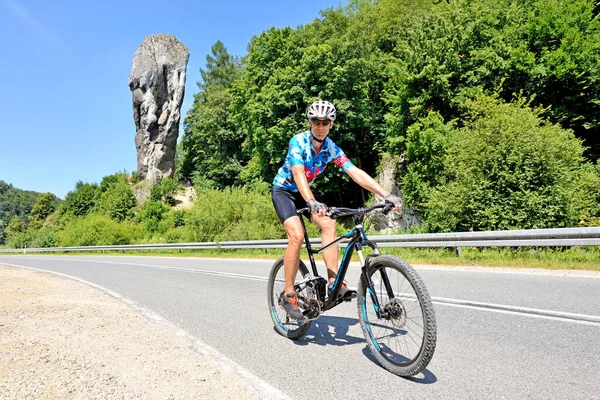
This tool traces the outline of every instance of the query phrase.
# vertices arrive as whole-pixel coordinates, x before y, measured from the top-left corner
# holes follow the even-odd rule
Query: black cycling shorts
[[[307,207],[306,201],[303,198],[299,192],[292,192],[277,186],[272,186],[271,193],[273,205],[282,223],[289,218],[298,215],[296,210]]]

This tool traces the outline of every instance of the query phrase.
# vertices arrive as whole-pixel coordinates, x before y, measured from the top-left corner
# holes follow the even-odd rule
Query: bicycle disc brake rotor
[[[400,328],[405,326],[407,320],[407,316],[406,309],[404,305],[400,300],[396,298],[392,298],[384,305],[384,310],[388,312],[390,316],[390,319],[395,327]]]

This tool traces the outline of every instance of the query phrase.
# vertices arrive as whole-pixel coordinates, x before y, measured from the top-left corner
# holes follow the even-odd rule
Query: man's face
[[[334,122],[327,119],[323,119],[315,118],[309,120],[309,125],[313,134],[320,140],[324,140],[328,134],[330,129]]]

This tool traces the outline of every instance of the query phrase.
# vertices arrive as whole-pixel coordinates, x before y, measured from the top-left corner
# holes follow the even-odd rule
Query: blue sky
[[[136,169],[135,130],[128,79],[135,51],[147,35],[163,33],[176,36],[190,51],[182,117],[190,106],[200,78],[199,68],[205,68],[205,57],[216,40],[221,40],[231,54],[244,55],[250,38],[271,27],[294,27],[312,22],[323,9],[347,4],[349,0],[222,0],[218,1],[188,0],[170,2],[151,0],[0,0],[0,94],[0,179],[20,189],[54,193],[61,198],[74,188],[76,181],[98,182],[105,176],[125,169],[130,172]]]

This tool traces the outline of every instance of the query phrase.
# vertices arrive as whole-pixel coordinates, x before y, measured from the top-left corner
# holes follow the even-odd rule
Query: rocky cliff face
[[[371,220],[374,225],[374,229],[384,234],[389,234],[400,229],[405,229],[410,226],[415,225],[420,225],[422,222],[422,216],[415,207],[410,207],[404,206],[400,213],[391,213],[386,216],[378,213],[373,214]],[[386,156],[381,160],[380,171],[377,180],[386,190],[394,194],[399,195],[402,199],[402,193],[397,186],[399,168],[398,167],[401,161],[399,157]],[[384,199],[377,198],[378,202]]]
[[[183,102],[189,51],[179,40],[172,36],[162,34],[148,36],[141,44],[135,54],[129,79],[129,87],[132,92],[134,117],[136,128],[135,143],[137,151],[137,170],[139,178],[147,180],[150,185],[160,182],[164,177],[172,177],[174,172],[174,162],[176,145],[179,131],[180,109]]]

